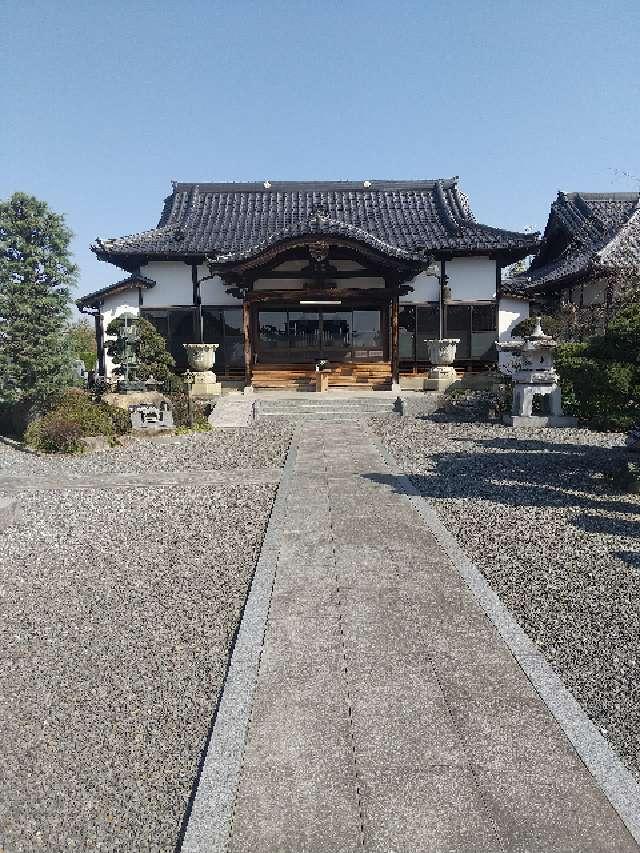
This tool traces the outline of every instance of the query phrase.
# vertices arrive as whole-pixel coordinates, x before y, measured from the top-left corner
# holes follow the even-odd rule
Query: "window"
[[[402,360],[409,360],[414,361],[415,357],[416,323],[416,308],[412,305],[405,305],[401,304],[399,307],[399,313],[398,317],[399,325],[399,358]]]
[[[429,349],[425,341],[439,338],[439,313],[440,311],[438,303],[432,303],[427,305],[417,306],[416,311],[416,357],[418,361],[429,361]]]
[[[202,320],[203,340],[207,343],[216,343],[220,345],[216,352],[214,370],[222,373],[230,366],[242,366],[244,358],[244,352],[242,328],[242,311],[238,309],[214,308],[206,306],[202,308]],[[143,309],[141,313],[144,318],[150,321],[164,338],[168,349],[173,356],[178,370],[187,369],[187,359],[184,344],[196,341],[198,337],[196,326],[196,312],[194,307],[172,307],[163,309]]]
[[[368,349],[378,350],[383,348],[380,311],[372,310],[354,310],[352,321],[352,342],[354,349]]]
[[[494,360],[496,356],[495,343],[497,332],[497,314],[495,304],[475,305],[471,306],[472,316],[471,343],[471,358],[481,360]]]
[[[188,307],[183,308],[159,309],[145,309],[141,310],[141,316],[152,323],[165,340],[167,348],[172,355],[178,369],[186,369],[187,363],[185,344],[196,340],[195,325],[195,309]]]
[[[493,361],[496,357],[494,344],[496,339],[497,313],[495,304],[450,303],[445,306],[444,329],[444,336],[461,339],[456,352],[456,361],[476,360],[481,361]],[[439,338],[439,306],[437,302],[420,305],[401,305],[399,312],[399,353],[401,361],[413,365],[429,361],[428,345],[424,341]]]
[[[258,355],[266,361],[289,360],[308,361],[322,356],[331,359],[342,359],[351,355],[359,359],[383,359],[384,347],[382,331],[381,311],[377,309],[367,310],[308,311],[283,309],[278,311],[258,311]]]
[[[447,304],[445,313],[446,321],[446,337],[459,339],[456,351],[456,360],[460,360],[469,359],[471,355],[471,305],[453,304]]]

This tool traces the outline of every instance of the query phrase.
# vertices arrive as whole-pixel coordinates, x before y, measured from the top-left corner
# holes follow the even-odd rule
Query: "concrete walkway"
[[[386,852],[521,851],[546,853],[638,851],[637,845],[453,565],[414,508],[395,490],[379,453],[362,423],[307,422],[300,427],[297,458],[286,493],[286,510],[275,519],[278,550],[275,577],[250,716],[231,796],[232,807],[223,840],[203,837],[197,814],[208,806],[196,799],[184,850],[227,850],[231,853],[344,853],[361,850]]]

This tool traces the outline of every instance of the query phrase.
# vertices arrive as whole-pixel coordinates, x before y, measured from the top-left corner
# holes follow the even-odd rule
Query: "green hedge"
[[[627,431],[640,417],[640,365],[626,360],[620,360],[621,350],[605,335],[582,344],[565,344],[558,347],[556,358],[556,366],[560,375],[565,411],[596,429],[618,431]],[[600,357],[605,353],[619,357],[618,359]],[[633,350],[628,355],[633,356]]]

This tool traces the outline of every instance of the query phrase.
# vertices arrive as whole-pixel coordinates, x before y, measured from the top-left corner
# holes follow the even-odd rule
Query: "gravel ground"
[[[290,442],[292,430],[289,422],[279,419],[268,422],[257,421],[251,429],[229,429],[149,439],[142,438],[129,439],[126,446],[102,452],[85,453],[77,456],[51,455],[41,456],[19,451],[0,442],[0,475],[49,474],[58,473],[70,478],[102,473],[191,470],[230,468],[236,467],[251,468],[282,465]]]
[[[424,495],[431,501],[458,542],[482,572],[631,770],[640,777],[640,496],[611,494],[598,473],[626,457],[622,435],[597,433],[578,429],[546,429],[519,431],[498,425],[437,422],[426,417],[372,418],[372,427]]]
[[[44,490],[19,494],[25,522],[0,534],[0,591],[4,623],[0,638],[0,712],[3,755],[0,765],[0,849],[7,851],[101,850],[106,851],[173,851],[224,674],[230,640],[236,628],[276,491],[272,485],[233,487],[128,488],[111,491]],[[74,458],[37,458],[2,447],[0,469],[4,474],[53,473],[78,477],[98,471],[174,470],[281,465],[289,442],[290,428],[281,422],[248,430],[186,436],[165,445],[143,440],[131,448]]]

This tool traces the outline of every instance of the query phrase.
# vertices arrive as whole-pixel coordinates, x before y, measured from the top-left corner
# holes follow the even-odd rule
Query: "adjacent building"
[[[218,343],[217,373],[257,387],[295,383],[309,373],[321,358],[332,365],[332,384],[355,383],[387,388],[404,376],[421,374],[429,368],[425,338],[459,337],[456,366],[466,370],[480,369],[496,361],[495,341],[528,315],[528,301],[522,294],[501,292],[501,268],[534,253],[538,246],[537,234],[514,232],[477,223],[456,178],[443,180],[411,181],[215,183],[174,183],[155,228],[125,237],[95,240],[94,253],[123,272],[114,284],[77,300],[80,308],[96,317],[100,372],[109,375],[111,367],[104,353],[104,333],[111,319],[126,311],[149,319],[164,336],[179,368],[185,366],[184,343],[200,341]]]
[[[622,289],[640,282],[640,193],[613,193],[559,192],[552,205],[539,249],[526,273],[504,283],[504,290],[531,300],[543,310],[552,313],[563,307],[574,316],[577,324],[591,332],[600,331],[615,308],[616,300]]]

